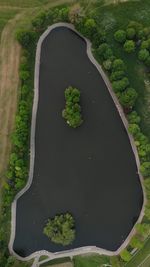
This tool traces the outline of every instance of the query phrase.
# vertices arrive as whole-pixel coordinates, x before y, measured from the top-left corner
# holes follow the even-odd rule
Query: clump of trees
[[[65,108],[62,112],[62,115],[65,120],[66,120],[69,125],[70,126],[74,128],[79,127],[83,122],[83,120],[81,114],[81,107],[79,103],[80,103],[80,91],[77,89],[70,86],[65,91],[65,96],[66,104]]]
[[[45,227],[44,228],[43,233],[53,242],[57,244],[62,244],[60,245],[66,246],[70,244],[74,241],[75,237],[75,223],[74,219],[71,214],[67,213],[66,214],[56,215],[53,219],[49,219]]]

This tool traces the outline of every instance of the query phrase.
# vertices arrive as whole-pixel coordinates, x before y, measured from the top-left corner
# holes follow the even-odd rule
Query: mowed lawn
[[[18,12],[18,10],[16,9],[1,9],[0,7],[0,36],[4,28],[8,21],[14,17]]]
[[[0,6],[7,6],[11,7],[9,6],[16,7],[32,7],[41,5],[46,4],[51,2],[51,0],[0,0]]]

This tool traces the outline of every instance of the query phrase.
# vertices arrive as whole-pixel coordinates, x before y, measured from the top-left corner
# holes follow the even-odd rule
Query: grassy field
[[[150,4],[149,0],[140,1],[136,0],[138,1],[133,1],[123,2],[119,4],[103,5],[102,7],[102,2],[98,3],[98,0],[94,10],[89,10],[89,14],[91,14],[95,19],[101,28],[105,30],[107,35],[107,39],[110,44],[115,52],[115,56],[123,58],[127,66],[127,72],[131,82],[131,84],[137,91],[139,95],[138,102],[137,100],[136,108],[140,115],[142,119],[142,129],[149,138],[150,140],[150,100],[149,102],[150,96],[150,87],[145,85],[144,80],[147,80],[147,78],[144,67],[137,59],[136,53],[129,55],[123,51],[122,46],[115,42],[113,36],[114,32],[120,28],[124,28],[128,25],[129,21],[134,20],[144,24],[146,26],[150,25]]]
[[[0,8],[0,37],[1,35],[1,34],[4,28],[8,21],[14,17],[18,12],[18,10],[16,9],[11,10],[13,9],[4,9]]]
[[[88,255],[86,256],[78,256],[74,257],[73,261],[74,263],[74,267],[101,267],[105,265],[103,264],[110,264],[110,260],[109,257],[105,256],[94,255],[88,256]]]
[[[43,5],[54,1],[52,0],[0,0],[0,6],[19,7],[33,7]]]

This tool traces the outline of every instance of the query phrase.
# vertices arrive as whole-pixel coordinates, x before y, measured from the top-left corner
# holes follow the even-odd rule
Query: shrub
[[[36,33],[34,31],[24,30],[18,30],[16,33],[16,37],[19,42],[23,47],[28,48],[28,46],[29,46],[35,41],[36,37]]]
[[[135,50],[135,42],[133,40],[129,40],[125,42],[124,47],[125,52],[130,53],[134,52]]]
[[[148,177],[150,174],[150,162],[145,162],[141,164],[140,170],[142,174],[144,177]]]
[[[149,56],[149,51],[146,49],[141,49],[138,54],[138,57],[140,61],[146,61],[146,60]]]
[[[143,236],[142,237],[146,238],[150,233],[150,225],[145,223],[140,223],[136,224],[136,229],[139,234]]]
[[[65,90],[65,94],[66,104],[65,108],[62,112],[62,115],[63,117],[71,127],[75,128],[81,125],[83,121],[81,115],[81,108],[79,104],[80,98],[80,91],[78,89],[70,87],[69,87]]]
[[[142,161],[146,161],[150,159],[150,144],[140,144],[138,148],[138,152],[139,156]]]
[[[149,201],[145,207],[145,215],[148,220],[150,220],[150,204]]]
[[[19,75],[21,80],[24,81],[28,79],[29,79],[30,74],[29,73],[28,71],[22,71],[24,70],[20,71],[20,74]]]
[[[96,33],[93,35],[93,37],[92,44],[96,47],[98,47],[100,44],[105,42],[106,40],[106,35],[104,31],[97,29]]]
[[[141,120],[136,111],[132,111],[128,116],[128,120],[130,124],[139,124]]]
[[[115,59],[112,65],[113,72],[114,71],[124,71],[125,69],[125,65],[123,61],[124,60],[119,59]]]
[[[95,19],[86,19],[85,23],[84,24],[84,33],[87,37],[92,38],[92,37],[96,32],[96,24],[94,20]]]
[[[124,249],[120,254],[120,257],[126,262],[130,261],[132,257],[132,255],[126,250],[128,249]]]
[[[112,65],[112,61],[109,59],[108,59],[104,61],[103,64],[104,68],[107,70],[111,70]]]
[[[133,236],[130,242],[130,246],[134,248],[138,248],[138,249],[142,248],[143,244],[143,243],[137,236]]]
[[[149,55],[145,61],[145,65],[148,67],[150,67],[150,57]]]
[[[149,47],[149,43],[146,39],[146,41],[142,41],[141,45],[141,49],[148,49]]]
[[[136,34],[136,32],[134,28],[127,28],[126,32],[127,38],[128,39],[132,40],[133,39],[135,38]]]
[[[122,71],[118,70],[120,71],[116,71],[112,72],[111,76],[110,77],[111,82],[112,81],[116,81],[121,79],[125,76],[125,72],[121,70]]]
[[[119,99],[121,104],[126,108],[132,108],[134,105],[138,95],[137,96],[137,91],[136,93],[135,89],[131,88],[127,88],[121,95]]]
[[[122,78],[121,80],[115,81],[112,83],[112,86],[115,92],[118,93],[116,92],[121,92],[125,90],[129,84],[129,81],[127,77]]]
[[[133,123],[134,124],[129,124],[129,128],[128,129],[131,134],[135,137],[135,140],[137,138],[139,133],[140,133],[140,128],[137,124]]]
[[[128,28],[134,28],[135,32],[137,33],[141,30],[142,30],[143,27],[142,24],[139,23],[135,21],[130,21],[128,25]]]
[[[51,241],[57,244],[60,244],[64,246],[71,244],[75,238],[74,221],[73,217],[68,213],[64,214],[55,216],[53,219],[49,219],[45,227],[44,228],[43,233],[49,237]]]
[[[104,53],[103,56],[104,59],[111,59],[111,58],[113,55],[112,49],[111,48],[107,48]]]
[[[114,37],[116,41],[120,43],[124,43],[126,39],[126,32],[123,30],[119,30],[115,32]]]
[[[103,57],[104,54],[109,47],[110,46],[106,43],[103,43],[98,47],[97,52],[100,57]]]

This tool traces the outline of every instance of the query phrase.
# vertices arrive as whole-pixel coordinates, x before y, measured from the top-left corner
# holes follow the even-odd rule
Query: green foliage
[[[120,43],[124,43],[126,40],[126,32],[123,30],[119,30],[115,32],[114,37],[116,41]]]
[[[123,261],[127,262],[131,260],[132,256],[127,250],[128,249],[124,249],[120,254],[120,258],[121,257]]]
[[[120,80],[112,82],[112,86],[115,92],[118,93],[116,92],[121,92],[125,90],[129,84],[129,81],[127,77],[125,77]]]
[[[148,220],[150,220],[150,201],[148,201],[145,207],[145,215]]]
[[[99,57],[104,60],[111,59],[111,58],[113,55],[112,49],[111,49],[107,43],[103,43],[98,47],[97,52]]]
[[[146,60],[149,56],[149,51],[146,49],[141,49],[138,54],[138,57],[140,61],[146,61]]]
[[[105,70],[111,70],[112,65],[112,61],[109,59],[108,59],[104,61],[103,64]]]
[[[143,176],[146,177],[150,176],[150,162],[143,162],[141,165],[140,170]]]
[[[125,71],[120,70],[118,71],[114,71],[111,73],[110,80],[112,81],[116,81],[122,79],[125,75]]]
[[[129,40],[125,42],[124,45],[124,51],[128,53],[131,53],[135,51],[135,42],[133,40]]]
[[[129,128],[128,129],[131,134],[135,137],[135,140],[137,138],[140,132],[140,128],[137,124],[133,123],[134,124],[129,124]]]
[[[148,40],[144,40],[143,42],[142,40],[141,47],[142,51],[144,49],[149,49],[149,45],[150,47],[149,42]]]
[[[28,46],[30,46],[36,39],[36,33],[34,31],[24,30],[18,30],[16,33],[16,37],[19,42],[24,48],[28,48]]]
[[[136,225],[136,229],[138,234],[140,234],[143,238],[144,236],[144,240],[150,233],[150,225],[145,223],[139,223],[137,224]],[[146,180],[148,180],[147,178]]]
[[[84,24],[84,33],[88,38],[92,38],[93,36],[96,32],[96,24],[94,20],[94,19],[89,18],[91,19],[86,19],[86,20]]]
[[[45,227],[44,228],[43,233],[49,237],[51,241],[57,244],[60,244],[64,246],[71,244],[74,240],[75,239],[74,220],[72,216],[68,213],[61,215],[56,215],[53,219],[49,219]]]
[[[134,88],[127,88],[120,96],[119,100],[122,106],[126,108],[131,108],[135,105],[135,101],[136,101],[138,95],[137,94],[137,93]]]
[[[130,242],[130,246],[133,248],[136,248],[141,249],[143,247],[143,243],[137,236],[133,236]]]
[[[136,111],[132,111],[128,116],[128,120],[130,124],[139,124],[141,120],[139,115],[138,115]]]
[[[135,29],[130,27],[131,28],[127,28],[126,33],[127,39],[130,39],[131,40],[135,38],[136,34],[136,33]]]
[[[80,100],[80,91],[77,89],[70,86],[65,90],[65,94],[66,104],[65,108],[62,112],[62,115],[63,117],[71,127],[75,128],[81,125],[83,122],[81,115],[81,108],[79,104]]]
[[[123,60],[119,59],[115,59],[112,65],[112,66],[113,71],[125,71],[126,68],[124,63]]]

